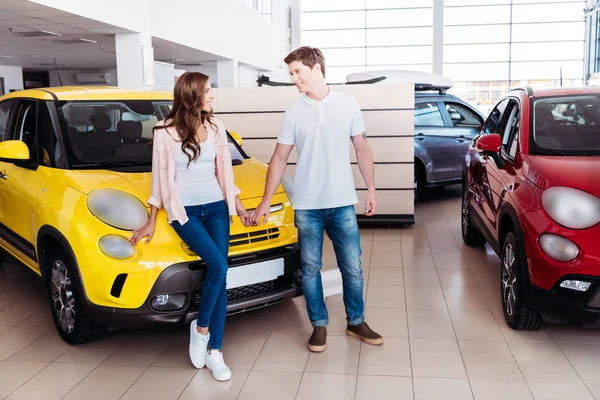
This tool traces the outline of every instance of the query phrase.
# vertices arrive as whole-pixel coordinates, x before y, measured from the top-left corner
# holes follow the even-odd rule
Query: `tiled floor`
[[[328,350],[322,354],[308,354],[306,343],[311,330],[301,298],[278,306],[228,318],[224,352],[234,377],[229,383],[216,383],[206,369],[198,371],[191,367],[187,353],[187,328],[163,332],[113,332],[105,339],[83,346],[71,347],[62,342],[54,330],[41,283],[11,263],[0,268],[0,398],[33,400],[68,399],[191,399],[277,399],[383,400],[388,399],[564,399],[600,399],[600,330],[579,327],[545,326],[538,332],[520,333],[509,330],[503,321],[499,295],[499,264],[494,255],[484,249],[471,249],[462,245],[460,235],[460,193],[455,188],[430,194],[442,200],[425,200],[417,206],[415,227],[403,229],[362,229],[364,275],[366,283],[366,316],[370,325],[385,335],[385,345],[373,348],[345,335],[343,302],[339,296],[327,299],[330,315]],[[325,266],[335,266],[332,248],[329,243],[325,250]]]

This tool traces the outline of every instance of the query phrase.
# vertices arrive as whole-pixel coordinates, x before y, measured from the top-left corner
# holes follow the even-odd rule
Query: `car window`
[[[37,148],[39,149],[39,156],[40,164],[50,167],[56,167],[57,163],[61,156],[56,133],[54,125],[47,102],[40,102],[38,112],[39,116],[38,123]]]
[[[444,126],[442,115],[436,102],[425,102],[415,104],[415,126]]]
[[[456,126],[474,126],[479,127],[483,124],[480,118],[474,111],[470,110],[465,106],[457,103],[445,103],[446,109],[455,127]]]
[[[23,142],[28,146],[30,154],[30,161],[36,164],[38,160],[35,142],[36,142],[37,102],[33,101],[20,101],[17,107],[15,122],[16,133],[15,138]]]
[[[496,134],[500,133],[501,123],[509,101],[510,100],[506,99],[501,102],[493,109],[485,123],[483,130],[486,134]]]
[[[5,140],[9,140],[10,138],[9,126],[8,125],[10,116],[10,112],[14,103],[13,101],[7,101],[0,104],[0,142]]]
[[[507,114],[507,119],[504,124],[504,131],[502,137],[502,149],[504,153],[508,155],[513,159],[516,155],[518,140],[519,126],[520,112],[518,103],[514,101],[510,103]]]

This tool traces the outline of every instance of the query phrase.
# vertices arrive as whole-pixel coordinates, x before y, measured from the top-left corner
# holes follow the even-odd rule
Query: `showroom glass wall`
[[[442,73],[454,81],[452,92],[486,111],[511,87],[528,84],[534,86],[582,85],[584,72],[584,0],[345,0],[302,0],[302,44],[321,47],[327,59],[327,80],[332,83],[344,82],[347,74],[364,70],[403,69]],[[438,35],[434,26],[435,7],[443,7],[443,32]],[[443,62],[434,64],[436,58]],[[440,39],[443,44],[434,43]]]
[[[240,0],[248,7],[254,10],[268,20],[271,21],[272,13],[272,0]]]

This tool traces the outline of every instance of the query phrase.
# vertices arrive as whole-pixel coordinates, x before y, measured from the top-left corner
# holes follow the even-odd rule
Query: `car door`
[[[26,257],[23,261],[33,268],[37,268],[37,259],[35,250],[34,215],[36,208],[36,200],[42,176],[39,172],[39,154],[36,142],[37,128],[37,118],[39,102],[31,100],[19,100],[15,107],[11,125],[12,140],[21,140],[27,144],[30,154],[30,160],[5,163],[4,177],[1,181],[6,196],[3,197],[3,206],[2,223],[8,240],[13,247]]]
[[[494,175],[495,161],[488,155],[476,151],[472,151],[470,163],[471,187],[473,194],[474,204],[472,204],[490,232],[494,233],[495,220],[495,216],[492,211],[494,200],[494,196],[492,193],[492,186],[490,182],[490,169],[493,176]],[[493,109],[482,127],[481,135],[490,134],[500,134],[504,123],[506,119],[506,111],[509,103],[509,99],[504,99]]]
[[[461,103],[449,101],[444,101],[444,109],[453,127],[452,131],[455,142],[455,154],[453,174],[454,179],[462,176],[464,161],[466,155],[473,140],[480,132],[483,123],[483,119],[476,111]]]
[[[0,142],[11,139],[10,126],[10,120],[15,102],[13,99],[0,103]],[[3,210],[3,200],[7,195],[6,190],[8,186],[2,182],[7,179],[6,173],[6,169],[9,163],[7,160],[0,159],[0,230],[3,230],[2,220]],[[0,231],[0,240],[2,237],[2,232]]]
[[[426,183],[451,179],[453,175],[455,152],[455,141],[452,130],[444,121],[440,108],[443,104],[437,101],[423,100],[421,101],[417,100],[415,107],[415,156],[421,158],[425,167],[426,175]]]

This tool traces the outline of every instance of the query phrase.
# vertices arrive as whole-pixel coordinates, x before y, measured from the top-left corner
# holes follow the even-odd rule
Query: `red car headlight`
[[[600,222],[600,198],[583,191],[566,187],[552,187],[543,192],[542,199],[542,206],[546,212],[554,221],[563,226],[572,229],[584,229],[592,227]]]

